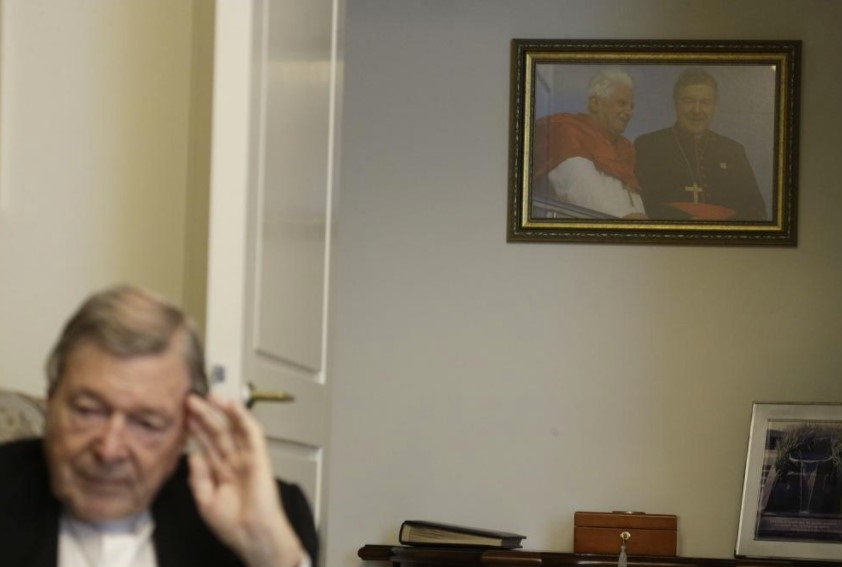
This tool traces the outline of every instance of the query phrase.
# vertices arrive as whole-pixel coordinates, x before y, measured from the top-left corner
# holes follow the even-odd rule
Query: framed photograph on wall
[[[797,173],[801,41],[546,40],[514,39],[511,45],[511,72],[508,241],[765,245],[796,246]]]
[[[756,557],[820,560],[839,560],[842,556],[842,404],[779,404],[755,403],[753,407],[736,550],[737,557]]]

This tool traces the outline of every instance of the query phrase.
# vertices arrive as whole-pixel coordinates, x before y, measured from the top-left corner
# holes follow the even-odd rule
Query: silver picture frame
[[[736,557],[772,558],[812,560],[839,560],[842,556],[842,403],[755,403],[753,405],[736,548]]]

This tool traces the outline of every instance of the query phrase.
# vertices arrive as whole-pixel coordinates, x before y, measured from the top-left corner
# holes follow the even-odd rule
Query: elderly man
[[[558,201],[600,213],[595,216],[639,219],[645,217],[639,184],[634,171],[635,152],[632,143],[622,135],[632,117],[634,106],[634,85],[630,76],[622,70],[606,69],[596,74],[589,83],[586,114],[557,113],[537,120],[534,128],[533,167],[533,181],[537,186],[548,185],[554,198]]]
[[[11,443],[0,447],[0,551],[3,567],[230,567],[301,567],[316,559],[317,538],[309,506],[298,486],[275,481],[260,426],[239,403],[206,396],[207,388],[202,348],[196,333],[180,310],[151,293],[122,285],[91,296],[67,323],[47,362],[48,400],[44,438]],[[183,454],[188,438],[196,447],[187,457]]]
[[[703,69],[690,67],[681,74],[674,85],[673,96],[676,119],[674,126],[639,136],[635,141],[637,156],[636,174],[641,183],[646,211],[650,218],[660,220],[710,220],[755,221],[767,220],[765,205],[743,146],[734,140],[711,131],[710,126],[718,103],[718,86],[716,80]]]

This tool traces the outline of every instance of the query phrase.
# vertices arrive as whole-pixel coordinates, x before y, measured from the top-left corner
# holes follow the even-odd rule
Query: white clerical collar
[[[153,519],[147,511],[136,516],[117,521],[94,524],[81,521],[63,513],[60,521],[59,544],[59,558],[58,567],[157,567],[151,535],[154,528]]]

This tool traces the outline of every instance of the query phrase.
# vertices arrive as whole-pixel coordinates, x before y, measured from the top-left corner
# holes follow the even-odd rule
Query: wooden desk
[[[470,548],[420,547],[377,545],[366,545],[358,550],[358,556],[363,560],[389,562],[395,567],[611,567],[617,567],[618,556],[610,556],[553,552]],[[784,560],[724,559],[690,558],[686,557],[654,557],[632,556],[627,563],[630,567],[842,567],[842,559],[838,562],[828,562]]]

